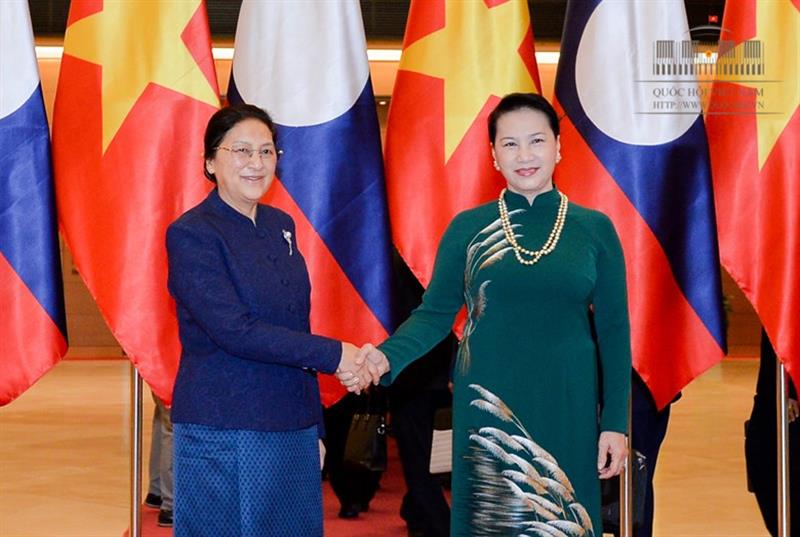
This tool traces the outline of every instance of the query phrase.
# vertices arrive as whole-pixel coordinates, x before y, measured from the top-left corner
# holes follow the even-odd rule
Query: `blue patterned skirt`
[[[220,429],[196,424],[176,423],[174,427],[174,537],[254,537],[259,536],[282,537],[321,537],[323,533],[322,497],[319,464],[318,432],[316,426],[296,431],[274,432]]]

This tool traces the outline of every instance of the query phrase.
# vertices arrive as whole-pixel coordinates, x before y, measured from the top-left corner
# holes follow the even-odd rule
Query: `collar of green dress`
[[[526,198],[519,194],[507,190],[504,197],[507,206],[509,210],[522,209],[527,209],[543,207],[557,206],[560,202],[560,197],[557,189],[555,188],[538,195],[534,199],[533,204],[529,204]]]

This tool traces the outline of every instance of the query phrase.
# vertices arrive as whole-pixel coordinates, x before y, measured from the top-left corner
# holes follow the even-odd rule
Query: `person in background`
[[[182,353],[173,396],[175,497],[174,537],[218,537],[228,535],[287,537],[319,537],[323,535],[319,437],[324,435],[317,372],[329,373],[359,370],[356,346],[309,333],[310,284],[305,262],[298,248],[294,221],[281,210],[259,202],[273,182],[278,156],[273,121],[265,111],[252,105],[235,105],[218,110],[209,120],[204,137],[204,175],[216,185],[207,198],[168,226],[166,241],[169,266],[168,287],[176,302]]]
[[[777,356],[766,332],[762,328],[760,362],[753,407],[750,418],[746,423],[745,456],[749,486],[755,496],[765,524],[770,534],[774,537],[778,536],[777,507],[777,407],[776,372]],[[798,400],[797,388],[790,380],[789,407],[789,482],[791,529],[791,537],[800,537],[800,419],[800,406]]]
[[[324,471],[340,504],[339,517],[346,519],[358,518],[359,513],[368,511],[370,502],[378,489],[383,472],[370,470],[362,467],[345,463],[345,452],[349,432],[353,417],[356,413],[368,411],[368,405],[372,405],[372,411],[385,412],[385,394],[381,388],[372,387],[369,394],[358,395],[349,393],[339,401],[323,410],[326,433],[325,443],[326,449]]]
[[[648,388],[634,369],[632,375],[631,395],[632,399],[632,430],[631,447],[644,455],[647,468],[647,488],[642,522],[640,526],[634,528],[634,537],[652,537],[655,500],[653,483],[660,447],[666,435],[672,402],[663,409],[659,411]]]
[[[159,509],[157,524],[162,527],[173,527],[173,429],[169,410],[160,399],[153,395],[155,404],[152,428],[149,468],[149,476],[148,493],[144,501],[145,505],[152,508]]]
[[[441,480],[429,472],[435,412],[439,409],[452,406],[452,395],[448,386],[457,339],[451,334],[427,354],[406,368],[391,385],[389,392],[389,404],[392,420],[392,430],[396,440],[406,486],[406,492],[402,501],[400,514],[407,524],[409,537],[446,537],[450,535],[450,509],[444,494]],[[398,289],[397,298],[398,318],[407,318],[415,308],[420,305],[423,289],[396,251],[394,257],[394,271]]]

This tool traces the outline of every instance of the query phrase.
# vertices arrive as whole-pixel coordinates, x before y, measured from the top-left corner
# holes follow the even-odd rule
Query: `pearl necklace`
[[[560,202],[555,222],[550,234],[544,245],[538,250],[534,251],[528,250],[520,246],[516,240],[511,224],[510,218],[504,197],[507,190],[505,187],[500,194],[498,201],[498,205],[501,223],[507,240],[511,246],[519,263],[526,265],[534,265],[544,256],[550,254],[556,247],[565,223],[568,205],[568,199],[566,195],[559,191]],[[529,256],[530,259],[523,258],[523,255]]]

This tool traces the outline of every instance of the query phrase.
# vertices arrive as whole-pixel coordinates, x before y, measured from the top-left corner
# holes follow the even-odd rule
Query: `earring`
[[[560,151],[559,153],[558,151],[556,158],[556,163],[559,163],[562,158]]]
[[[498,171],[500,170],[500,167],[497,161],[495,160],[494,159],[493,164],[494,168]]]

